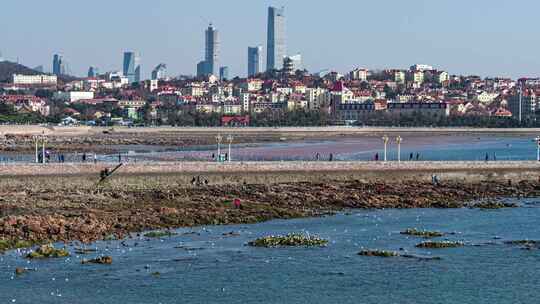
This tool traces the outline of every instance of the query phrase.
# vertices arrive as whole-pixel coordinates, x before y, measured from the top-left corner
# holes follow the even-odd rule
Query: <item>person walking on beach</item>
[[[120,152],[118,155],[118,162],[121,163],[122,162],[122,158]]]
[[[420,159],[420,153],[417,152],[416,155],[416,161],[419,161]]]
[[[412,152],[410,154],[409,161],[412,161],[414,156]]]
[[[379,155],[377,152],[374,157],[374,159],[376,162],[379,161]]]
[[[333,160],[333,155],[334,154],[330,153],[329,160],[331,163]]]
[[[489,160],[489,155],[490,154],[486,153],[485,158],[485,159],[486,164]]]
[[[83,153],[82,158],[82,162],[85,163],[87,158],[86,153]]]
[[[316,153],[316,158],[315,156],[316,161],[319,161],[320,159],[320,154],[318,153]]]

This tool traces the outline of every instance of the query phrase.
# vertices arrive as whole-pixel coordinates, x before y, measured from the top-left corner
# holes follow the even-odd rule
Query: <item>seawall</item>
[[[540,180],[540,162],[526,161],[506,162],[491,162],[381,162],[235,162],[222,164],[207,162],[130,163],[124,164],[110,180],[118,182],[134,179],[141,180],[147,179],[153,182],[172,181],[182,184],[189,184],[193,177],[199,176],[213,184],[262,183],[306,182],[321,182],[333,180],[357,180],[370,181],[381,180],[398,183],[402,180],[430,180],[434,174],[442,181],[449,180],[465,182],[494,181],[503,181]],[[38,178],[46,180],[61,178],[68,180],[75,178],[83,178],[91,181],[99,179],[99,172],[106,168],[111,169],[117,165],[113,163],[83,164],[0,164],[0,179],[5,182],[13,180]]]

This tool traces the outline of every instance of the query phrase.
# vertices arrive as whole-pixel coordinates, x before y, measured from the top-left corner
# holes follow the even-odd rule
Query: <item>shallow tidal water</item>
[[[540,239],[540,203],[536,200],[524,200],[521,208],[487,211],[467,209],[436,210],[431,209],[355,211],[330,217],[292,220],[278,220],[254,225],[214,226],[178,230],[178,235],[162,239],[135,237],[122,241],[105,241],[87,246],[100,250],[89,255],[42,261],[28,261],[22,257],[24,251],[10,252],[0,257],[0,303],[146,303],[411,303],[461,303],[538,303],[540,296],[540,250],[524,250],[518,246],[504,245],[505,240]],[[292,232],[301,232],[319,235],[331,241],[326,248],[253,248],[244,245],[250,240],[270,234],[285,234]],[[461,240],[467,243],[466,247],[449,249],[418,249],[414,247],[424,239],[402,235],[398,232],[414,227],[456,233],[439,239]],[[357,255],[362,248],[394,250],[425,256],[439,256],[442,260],[420,261],[415,259],[366,257]],[[101,254],[113,256],[113,265],[81,265],[81,258],[92,258]],[[27,267],[37,269],[16,277],[14,273],[15,267]],[[239,232],[238,236],[223,236],[230,231]]]

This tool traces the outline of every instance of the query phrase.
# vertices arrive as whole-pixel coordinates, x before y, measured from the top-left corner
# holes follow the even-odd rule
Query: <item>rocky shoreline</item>
[[[79,241],[86,243],[104,239],[128,237],[131,233],[151,230],[210,225],[253,223],[270,220],[320,216],[351,209],[412,208],[453,208],[470,207],[470,202],[476,200],[491,200],[510,196],[531,197],[540,197],[540,183],[525,181],[511,184],[500,182],[469,183],[451,182],[438,186],[425,182],[410,180],[397,182],[340,181],[319,183],[304,182],[264,185],[220,185],[197,187],[187,187],[172,183],[151,185],[146,181],[121,187],[117,186],[107,186],[96,188],[86,183],[77,186],[49,183],[6,184],[2,188],[0,198],[0,241],[7,247],[22,241],[32,244]]]

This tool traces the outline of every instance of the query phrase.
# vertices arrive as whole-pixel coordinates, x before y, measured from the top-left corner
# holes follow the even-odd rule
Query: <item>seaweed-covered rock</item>
[[[506,241],[503,243],[510,245],[516,245],[533,247],[536,246],[540,246],[540,241],[534,240],[514,240],[510,241]]]
[[[93,259],[85,260],[84,260],[80,263],[85,264],[97,264],[108,265],[112,264],[113,259],[112,258],[111,256],[104,256]]]
[[[380,250],[363,250],[358,253],[358,254],[362,256],[366,256],[383,257],[396,257],[401,256],[396,252],[392,251]]]
[[[416,237],[430,238],[441,237],[445,234],[437,231],[435,231],[419,230],[415,228],[410,228],[400,233],[404,235],[418,236]]]
[[[416,245],[417,248],[428,248],[435,249],[448,248],[452,248],[463,247],[465,244],[463,242],[445,241],[440,241],[438,242],[434,241],[431,241],[427,242],[423,242],[419,244]]]
[[[177,233],[170,231],[152,231],[154,232],[149,232],[143,235],[146,237],[151,238],[155,238],[170,237],[176,235]]]
[[[22,240],[0,240],[0,252],[2,252],[13,249],[27,248],[32,247],[32,243],[28,241]]]
[[[27,258],[31,259],[35,259],[54,258],[66,257],[70,255],[68,251],[65,249],[58,249],[54,247],[51,245],[42,245],[34,251],[30,252],[27,256]]]
[[[260,238],[255,240],[248,243],[249,246],[260,247],[320,247],[328,245],[328,240],[323,239],[316,236],[305,235],[301,234],[289,234],[284,236],[269,236]]]
[[[513,203],[502,202],[494,201],[483,201],[474,204],[469,207],[473,208],[477,208],[487,210],[494,210],[508,208],[517,208],[518,206],[517,204]]]

